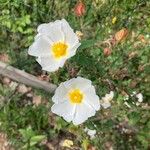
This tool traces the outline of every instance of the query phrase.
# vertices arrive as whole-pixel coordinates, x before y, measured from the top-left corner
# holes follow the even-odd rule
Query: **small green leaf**
[[[29,140],[32,142],[36,142],[36,143],[41,141],[45,138],[47,137],[44,135],[36,135],[38,136],[34,136]]]
[[[82,146],[83,150],[87,150],[88,149],[89,141],[88,139],[84,139],[82,142]]]
[[[19,129],[20,134],[21,134],[24,139],[24,140],[28,140],[35,135],[35,133],[31,128],[31,127],[26,128],[28,129]]]
[[[95,44],[96,40],[85,40],[81,42],[80,50],[81,49],[85,49],[91,47]]]

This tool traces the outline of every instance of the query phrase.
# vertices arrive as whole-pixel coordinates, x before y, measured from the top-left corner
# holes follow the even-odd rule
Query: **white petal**
[[[35,60],[40,64],[41,64],[41,58],[39,57]]]
[[[84,103],[87,103],[96,110],[98,111],[100,108],[100,104],[99,97],[94,93],[92,93],[89,89],[87,92],[86,90],[85,96]]]
[[[55,61],[52,56],[47,57],[47,56],[43,57],[39,57],[36,59],[38,63],[43,67],[41,68],[44,68],[50,65],[52,65],[54,68]]]
[[[49,37],[53,42],[64,41],[64,35],[62,31],[62,26],[61,28],[62,22],[60,20],[56,20],[58,21],[48,23],[46,24],[47,23],[42,24],[37,28],[39,29],[37,29],[40,34],[43,34]]]
[[[68,81],[64,82],[65,87],[68,89],[78,88],[83,91],[87,89],[87,88],[91,86],[91,81],[87,79],[80,77],[76,77],[78,78],[74,78]]]
[[[73,30],[65,19],[60,20],[62,21],[62,30],[65,36],[65,42],[66,42],[71,46],[73,46],[71,48],[77,44],[78,43],[79,43],[78,37],[77,36],[74,32]]]
[[[55,103],[60,103],[66,100],[67,92],[68,94],[68,88],[67,90],[63,83],[61,83],[58,88],[57,88],[53,97],[52,96],[52,101]]]
[[[95,115],[96,111],[90,106],[83,103],[81,104],[80,104],[76,106],[76,110],[75,115],[73,119],[73,124],[78,125],[82,123],[88,119],[90,117]]]
[[[143,95],[140,93],[136,95],[136,98],[139,100],[137,101],[141,103],[142,101],[143,103]]]
[[[64,120],[66,120],[68,122],[72,121],[74,118],[76,109],[76,105],[74,105],[71,111],[73,112],[69,113],[68,114],[63,116]]]
[[[53,72],[58,70],[60,68],[64,66],[65,61],[63,60],[64,61],[56,62],[55,63],[48,66],[41,68],[44,70],[49,72]]]
[[[51,107],[51,111],[56,114],[63,117],[65,120],[69,122],[72,121],[73,117],[74,117],[75,109],[76,105],[72,105],[67,99],[65,102],[61,103],[55,104]]]
[[[81,43],[77,43],[76,45],[72,47],[69,51],[69,53],[68,57],[71,57],[75,55],[78,47],[82,44]]]
[[[50,44],[51,46],[49,39],[45,37],[41,36],[36,39],[38,40],[35,40],[33,44],[29,47],[28,54],[34,56],[39,56],[37,57],[41,56],[45,56],[50,55]]]
[[[96,94],[95,87],[92,85],[91,85],[87,88],[86,88],[85,92],[84,90],[85,98],[84,102],[89,104],[91,106],[96,110],[99,110],[100,108],[100,103],[99,98]]]
[[[37,29],[38,33],[43,34],[44,34],[48,35],[49,33],[49,29],[50,29],[52,25],[51,21],[50,23],[44,23],[39,25]]]
[[[80,88],[83,92],[87,90],[85,89],[87,89],[93,85],[90,84],[92,84],[91,80],[85,78],[79,77],[77,77],[75,83],[76,81],[76,86]]]
[[[45,57],[41,57],[37,59],[37,62],[41,65],[43,70],[51,72],[55,71],[59,69],[59,67],[62,67],[64,65],[65,61],[65,59],[61,59],[60,61],[55,60],[52,56],[49,56]]]

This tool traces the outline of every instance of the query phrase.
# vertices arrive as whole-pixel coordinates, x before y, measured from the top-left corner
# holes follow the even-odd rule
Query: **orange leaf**
[[[128,30],[125,28],[121,29],[120,31],[116,32],[115,37],[116,41],[119,42],[120,42],[126,38],[128,34]]]

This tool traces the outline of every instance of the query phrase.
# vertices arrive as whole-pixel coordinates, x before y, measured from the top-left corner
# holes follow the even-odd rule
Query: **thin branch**
[[[0,61],[0,73],[1,75],[9,77],[9,78],[21,83],[26,84],[26,85],[42,89],[51,93],[53,93],[55,90],[57,86],[53,84],[49,83],[48,82],[39,80],[38,78],[30,74],[25,72],[25,71],[20,70],[6,64]]]

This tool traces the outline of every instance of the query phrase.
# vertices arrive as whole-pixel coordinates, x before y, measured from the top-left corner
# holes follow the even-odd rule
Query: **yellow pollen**
[[[62,42],[56,42],[58,43],[54,43],[52,46],[52,50],[53,56],[57,59],[58,59],[67,55],[67,53],[68,45]]]
[[[82,102],[83,98],[83,94],[79,89],[75,89],[69,92],[69,99],[71,103],[75,103],[78,104]]]

